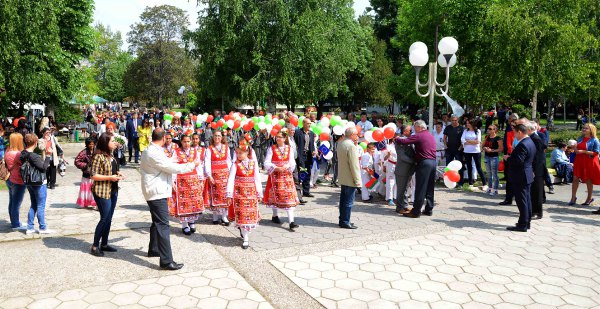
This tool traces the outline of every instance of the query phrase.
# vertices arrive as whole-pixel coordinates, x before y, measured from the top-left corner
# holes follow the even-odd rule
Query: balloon
[[[252,120],[254,123],[258,123],[259,122],[259,118],[255,116],[253,118],[252,116]]]
[[[235,130],[240,128],[241,124],[241,121],[239,120],[235,120],[233,125],[233,129]]]
[[[181,112],[177,112],[175,115],[177,118],[181,118],[182,114]]]
[[[458,171],[462,168],[462,164],[461,162],[457,160],[453,160],[447,165],[447,169],[448,168],[453,171]]]
[[[218,125],[216,122],[211,122],[210,125],[212,129],[217,129]],[[166,123],[165,124],[166,126]]]
[[[393,132],[396,132],[398,128],[396,124],[394,123],[389,123],[385,126],[390,127],[395,131]]]
[[[299,119],[299,121],[298,126],[302,126],[303,122],[303,121],[305,118],[304,116],[300,116]]]
[[[450,170],[447,166],[445,169],[444,167],[444,172],[446,172]]]
[[[251,128],[247,130],[249,130],[254,127],[255,127],[255,123],[257,123],[253,120],[250,120],[248,123],[248,127]],[[254,116],[253,118],[255,118]]]
[[[447,177],[450,181],[455,182],[461,181],[460,180],[460,176],[457,171],[452,170],[444,173],[444,177]]]
[[[321,131],[321,133],[324,133],[331,134],[331,129],[328,127],[324,127]]]
[[[278,131],[279,131],[283,128],[282,127],[279,123],[275,123],[277,124],[273,125],[273,128],[277,130]]]
[[[216,124],[217,124],[217,127],[222,128],[225,123],[225,122],[223,119],[219,119]]]
[[[233,128],[234,126],[234,119],[233,121],[230,117],[230,119],[226,121],[227,127],[229,128]]]
[[[341,117],[336,115],[332,117],[330,122],[331,126],[335,126],[339,124],[340,124],[341,120]]]
[[[259,118],[259,122],[265,122],[265,117],[264,116],[260,116]]]
[[[343,135],[345,130],[344,127],[340,126],[341,125],[337,125],[333,127],[333,131],[335,135]]]
[[[196,122],[196,127],[198,127],[198,128],[202,126],[203,125],[199,122]]]
[[[260,131],[259,123],[255,123],[254,128],[256,131]]]
[[[244,136],[244,137],[246,140],[246,141],[250,142],[252,140],[252,136],[248,133],[247,132]]]
[[[167,128],[171,123],[171,120],[165,120],[164,123],[164,124]]]
[[[321,141],[328,141],[329,139],[329,134],[325,132],[321,132],[323,133],[320,133],[319,137]]]
[[[323,145],[327,148],[332,148],[329,146],[331,146],[329,142],[330,141],[324,141],[320,144]]]
[[[209,123],[213,121],[214,120],[214,116],[212,115],[208,115],[206,119],[206,122],[210,122]]]
[[[324,116],[324,117],[321,118],[320,123],[324,128],[325,128],[329,127],[330,123],[330,122],[329,118],[328,118]]]
[[[229,119],[230,121],[230,116],[227,114],[226,113],[223,117],[223,119],[227,122]]]
[[[364,136],[365,140],[369,143],[373,143],[376,141],[373,138],[373,131],[368,131],[366,132],[365,132]]]
[[[275,137],[279,131],[274,128],[270,131],[271,136]]]
[[[324,154],[323,158],[327,160],[331,160],[333,157],[333,151],[328,152],[325,156]]]
[[[285,120],[281,119],[280,118],[279,123],[282,127],[285,126]]]
[[[384,140],[384,135],[382,131],[383,130],[378,129],[376,130],[374,130],[372,134],[372,137],[375,141],[380,142]]]
[[[266,129],[266,124],[263,122],[259,122],[261,123],[258,123],[259,130],[263,130]]]
[[[388,127],[384,129],[383,134],[386,139],[390,139],[394,137],[395,133],[395,131],[392,127]]]
[[[289,120],[291,124],[295,127],[297,127],[299,122],[299,119],[296,117],[291,117]]]
[[[445,184],[447,188],[452,189],[456,187],[457,183],[452,181],[446,176],[444,176],[444,184]]]
[[[358,134],[360,135],[362,130],[360,126],[359,125],[355,125],[356,129]]]
[[[267,115],[264,120],[266,124],[270,124],[272,122],[272,118],[271,114],[267,114]]]
[[[366,150],[367,146],[367,143],[363,142],[362,142],[358,145],[364,150],[362,151]]]

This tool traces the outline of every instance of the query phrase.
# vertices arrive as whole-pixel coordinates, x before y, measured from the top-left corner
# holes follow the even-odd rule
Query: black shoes
[[[510,227],[505,228],[510,231],[521,232],[527,232],[527,228],[525,227],[514,226],[510,226]]]
[[[160,257],[160,254],[159,253],[149,252],[148,251],[147,257],[151,258],[152,257]]]
[[[100,247],[101,251],[106,252],[117,252],[117,249],[109,245],[105,245],[107,246],[102,246]]]
[[[533,214],[531,218],[531,220],[537,220],[542,219],[543,215],[541,214]]]
[[[104,256],[104,252],[98,247],[94,248],[93,246],[90,253],[95,256],[99,257],[103,257]]]
[[[505,200],[503,201],[498,203],[498,205],[511,205],[512,203],[512,201],[509,201]]]
[[[186,235],[189,236],[191,235],[191,231],[189,227],[185,227],[187,228],[182,228],[182,232]]]
[[[302,199],[300,199],[299,202],[299,204],[303,205],[307,203],[308,202]]]
[[[428,216],[432,216],[432,211],[424,211],[420,214],[423,215]]]
[[[416,214],[415,214],[411,212],[407,212],[409,213],[405,213],[401,214],[405,217],[412,218],[418,218],[421,216]]]
[[[272,222],[277,224],[281,224],[282,223],[278,216],[273,216],[272,218]]]
[[[352,223],[348,224],[339,224],[340,228],[347,229],[355,229],[359,228]]]
[[[174,263],[176,262],[171,262],[171,263],[164,265],[160,265],[160,268],[164,270],[177,270],[181,269],[184,265],[185,264]]]
[[[314,197],[314,195],[309,193],[305,193],[307,194],[303,194],[303,197],[310,197],[310,198]]]
[[[600,209],[598,209],[598,210],[590,212],[593,214],[600,215]]]
[[[190,225],[190,231],[192,234],[196,232],[196,228],[195,227],[191,227]]]
[[[289,227],[292,232],[296,231],[294,230],[300,226],[294,222],[291,222],[289,226]]]
[[[219,218],[219,220],[213,221],[211,222],[215,225],[220,224],[222,222]]]

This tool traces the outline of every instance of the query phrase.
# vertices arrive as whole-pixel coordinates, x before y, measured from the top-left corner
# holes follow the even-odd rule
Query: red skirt
[[[595,185],[600,185],[600,163],[598,157],[598,153],[591,156],[584,154],[577,154],[574,161],[573,168],[573,175],[581,179],[581,181],[585,183],[589,180]]]

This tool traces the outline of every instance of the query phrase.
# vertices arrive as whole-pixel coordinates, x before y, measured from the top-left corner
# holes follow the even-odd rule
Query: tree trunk
[[[537,86],[534,90],[532,101],[532,119],[535,118],[536,118],[537,112],[537,103],[538,89]]]
[[[554,129],[554,116],[555,108],[554,99],[552,98],[550,98],[548,102],[548,109],[547,120],[547,124],[546,128],[550,131],[553,131]]]

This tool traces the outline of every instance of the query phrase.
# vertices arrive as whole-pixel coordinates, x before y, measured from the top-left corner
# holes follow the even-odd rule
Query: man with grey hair
[[[345,135],[345,139],[338,145],[336,154],[337,156],[339,171],[339,181],[341,188],[339,207],[339,227],[347,229],[355,229],[358,227],[350,222],[351,213],[355,197],[356,188],[361,187],[361,180],[358,154],[355,143],[358,141],[358,134],[355,127],[346,128]]]
[[[537,123],[534,121],[530,121],[525,118],[518,120],[518,123],[522,123],[527,126],[528,134],[535,146],[536,151],[534,155],[533,165],[534,177],[533,182],[531,185],[531,209],[532,213],[531,218],[532,220],[541,219],[543,216],[543,211],[545,176],[547,171],[546,162],[545,149],[546,147],[544,142],[541,137],[537,133]]]
[[[425,122],[421,120],[416,120],[413,125],[415,134],[407,138],[396,138],[395,143],[402,145],[406,145],[415,144],[415,161],[417,162],[415,180],[415,192],[413,208],[410,213],[403,213],[403,216],[411,218],[418,218],[421,214],[431,216],[434,205],[434,191],[436,172],[436,144],[435,139],[432,134],[428,131]],[[426,208],[421,212],[424,202]]]

